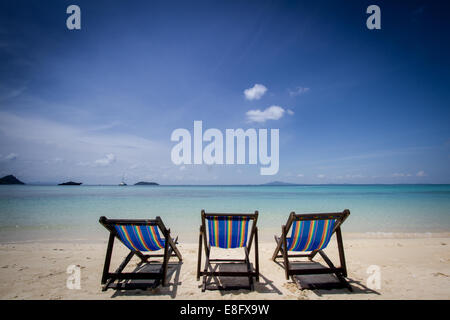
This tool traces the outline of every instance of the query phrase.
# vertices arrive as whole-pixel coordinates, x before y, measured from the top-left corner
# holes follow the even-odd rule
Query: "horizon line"
[[[306,184],[288,183],[278,184],[264,183],[262,184],[169,184],[147,185],[140,185],[130,184],[122,187],[132,186],[141,187],[161,187],[168,186],[166,187],[175,186],[253,186],[276,187],[303,186],[328,186],[332,185],[337,186],[344,186],[349,185],[360,186],[383,185],[450,185],[450,183],[333,183],[311,184]],[[58,183],[52,183],[26,183],[20,186],[58,186]],[[116,184],[85,184],[83,183],[77,187],[88,186],[121,186]],[[16,185],[14,184],[8,184],[11,185]]]

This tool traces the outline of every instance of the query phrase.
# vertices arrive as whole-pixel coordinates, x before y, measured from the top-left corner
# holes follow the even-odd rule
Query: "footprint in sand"
[[[283,286],[284,287],[288,290],[293,293],[297,293],[299,291],[297,285],[293,283],[287,283],[283,284]]]
[[[445,274],[440,272],[436,272],[436,273],[431,274],[436,277],[440,276],[445,277],[449,277],[449,276]]]

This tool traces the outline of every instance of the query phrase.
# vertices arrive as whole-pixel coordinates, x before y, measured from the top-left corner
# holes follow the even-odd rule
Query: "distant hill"
[[[12,175],[8,175],[1,178],[0,179],[0,184],[3,185],[23,185],[26,183],[24,183],[16,178],[16,177]]]
[[[59,185],[63,186],[68,185],[72,185],[70,186],[75,185],[79,185],[83,184],[81,182],[77,182],[69,181],[70,182],[66,182],[58,184]]]
[[[267,184],[263,184],[261,185],[268,186],[282,186],[295,185],[297,184],[284,182],[278,181],[272,181],[274,182],[265,183]]]
[[[142,185],[144,185],[148,186],[148,185],[152,186],[159,185],[158,183],[154,182],[146,182],[143,181],[133,184],[137,186]]]

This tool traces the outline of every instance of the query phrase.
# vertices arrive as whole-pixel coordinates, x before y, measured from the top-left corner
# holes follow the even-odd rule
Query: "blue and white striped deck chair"
[[[291,275],[294,280],[294,275],[318,274],[332,273],[337,276],[340,285],[352,289],[346,280],[347,274],[343,243],[341,229],[342,224],[351,213],[347,208],[344,212],[330,213],[297,214],[291,213],[286,224],[282,226],[282,231],[280,237],[275,236],[276,248],[272,258],[275,263],[277,258],[282,258],[287,281]],[[328,268],[324,267],[302,268],[292,268],[289,258],[296,258],[307,257],[311,262],[317,253],[321,256],[328,266]],[[334,233],[336,233],[337,244],[340,261],[340,267],[335,267],[329,258],[323,251],[328,245]],[[331,284],[326,284],[322,287],[331,287]],[[290,254],[290,252],[301,252],[303,253]],[[291,233],[289,237],[289,230]]]
[[[177,257],[181,262],[182,258],[176,246],[177,240],[170,237],[170,229],[166,228],[160,217],[156,217],[156,219],[146,220],[112,219],[101,217],[99,221],[110,233],[103,272],[101,283],[105,292],[108,288],[119,289],[146,289],[150,285],[143,283],[131,283],[126,280],[141,280],[145,279],[154,280],[152,287],[156,287],[160,283],[166,287],[167,270],[170,257]],[[149,258],[163,258],[159,272],[134,272],[130,273],[122,272],[134,255],[140,258],[142,263],[147,263]],[[114,240],[116,238],[131,251],[114,273],[109,272]],[[163,253],[155,254],[145,254],[142,252],[155,252],[163,249]]]
[[[200,276],[203,276],[202,292],[206,290],[207,282],[207,277],[247,277],[249,280],[249,286],[250,290],[254,290],[253,277],[258,283],[259,279],[258,237],[258,230],[256,226],[258,215],[258,211],[252,214],[207,213],[202,209],[201,214],[202,223],[200,228],[198,257],[197,274],[197,280],[200,280]],[[224,249],[243,248],[245,253],[245,259],[210,259],[211,247],[215,247]],[[211,265],[221,263],[241,263],[246,264],[247,272],[208,270],[213,268]],[[249,256],[253,241],[255,245],[255,270],[253,271],[251,265]],[[201,272],[202,246],[204,247],[206,258],[204,270]],[[218,286],[218,289],[233,289],[236,287],[225,287]]]

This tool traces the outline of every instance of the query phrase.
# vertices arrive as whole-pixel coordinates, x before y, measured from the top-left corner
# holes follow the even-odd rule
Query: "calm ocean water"
[[[370,232],[450,232],[450,185],[324,185],[320,186],[129,186],[0,186],[0,242],[52,239],[64,240],[87,239],[106,239],[107,233],[98,222],[99,217],[103,215],[113,218],[151,218],[159,215],[175,234],[179,234],[186,241],[192,242],[196,240],[200,219],[201,208],[211,212],[252,212],[257,209],[260,213],[259,224],[262,239],[270,239],[274,232],[278,232],[290,212],[326,212],[341,211],[346,208],[351,209],[351,215],[344,225],[344,231],[361,233]]]

